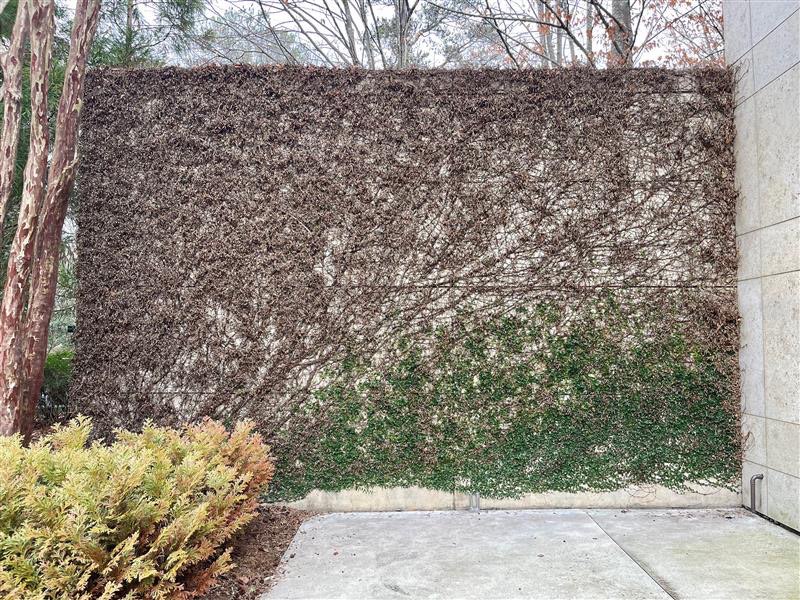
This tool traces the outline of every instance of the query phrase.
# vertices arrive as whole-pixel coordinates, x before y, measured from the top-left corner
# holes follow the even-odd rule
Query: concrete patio
[[[467,512],[463,511],[328,514],[312,518],[301,527],[286,554],[275,585],[263,599],[316,598],[578,598],[783,599],[800,598],[800,537],[742,509],[687,510],[548,510]]]

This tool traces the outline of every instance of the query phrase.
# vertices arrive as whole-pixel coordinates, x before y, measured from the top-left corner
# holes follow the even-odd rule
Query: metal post
[[[764,480],[764,475],[761,473],[752,476],[750,480],[750,498],[751,502],[750,505],[750,509],[754,512],[758,512],[756,508],[756,480]]]
[[[479,492],[472,492],[469,496],[469,510],[473,512],[480,512],[480,496]]]

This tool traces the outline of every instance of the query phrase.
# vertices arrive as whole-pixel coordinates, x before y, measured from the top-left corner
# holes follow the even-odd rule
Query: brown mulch
[[[199,597],[199,600],[254,600],[271,588],[274,575],[284,553],[302,522],[313,514],[281,506],[263,505],[258,516],[234,539],[232,558],[236,565],[234,569],[223,576],[211,590]]]

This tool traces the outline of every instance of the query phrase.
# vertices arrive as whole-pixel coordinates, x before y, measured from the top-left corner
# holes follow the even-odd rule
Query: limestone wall
[[[741,317],[740,362],[742,381],[743,432],[747,435],[742,475],[743,503],[749,506],[749,480],[753,474],[763,473],[765,479],[759,483],[755,507],[770,517],[795,529],[800,528],[800,175],[800,0],[762,1],[725,0],[724,9],[727,62],[739,68],[736,117],[737,184],[740,196],[737,208],[738,294]]]

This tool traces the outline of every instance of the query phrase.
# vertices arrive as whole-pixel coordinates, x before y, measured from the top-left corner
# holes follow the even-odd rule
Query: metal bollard
[[[750,499],[751,501],[750,506],[750,510],[754,512],[758,512],[756,508],[756,480],[764,480],[764,475],[761,473],[752,476],[750,480]]]

